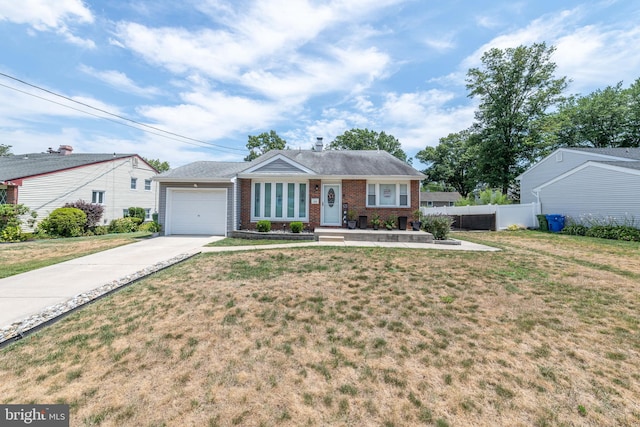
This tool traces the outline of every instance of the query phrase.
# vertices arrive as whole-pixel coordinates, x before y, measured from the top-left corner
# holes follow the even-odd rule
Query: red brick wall
[[[408,217],[407,224],[412,220],[412,212],[419,208],[419,189],[420,185],[419,181],[411,181],[410,190],[411,207],[407,208],[400,208],[396,207],[390,208],[383,208],[379,207],[371,208],[366,208],[366,199],[367,195],[366,180],[342,180],[343,203],[347,203],[350,209],[355,210],[358,216],[365,215],[369,224],[374,213],[378,213],[383,221],[392,215],[397,217],[404,216]]]
[[[366,186],[366,180],[342,180],[342,203],[347,203],[350,209],[356,210],[358,216],[366,214],[369,222],[374,213],[378,213],[383,221],[391,215],[408,217],[408,225],[412,219],[412,212],[419,208],[419,181],[411,181],[410,189],[411,207],[407,208],[366,208],[367,191]],[[240,221],[242,230],[255,230],[256,223],[251,221],[251,179],[239,179],[241,198]],[[306,228],[313,230],[320,226],[321,214],[321,204],[311,204],[311,199],[315,198],[322,199],[322,180],[309,180],[309,187],[308,214],[309,222],[304,224]],[[290,220],[278,221],[271,220],[273,229],[279,229],[289,224]]]

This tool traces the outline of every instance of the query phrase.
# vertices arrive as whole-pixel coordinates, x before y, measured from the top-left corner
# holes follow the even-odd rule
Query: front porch
[[[397,242],[420,243],[434,243],[433,234],[422,231],[400,230],[390,230],[382,229],[378,230],[368,229],[325,228],[319,227],[314,230],[315,239],[320,242],[366,241],[373,242]]]

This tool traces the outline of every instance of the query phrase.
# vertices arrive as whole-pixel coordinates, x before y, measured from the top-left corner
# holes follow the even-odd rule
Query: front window
[[[307,191],[308,187],[306,183],[292,182],[254,182],[252,189],[252,220],[266,219],[277,220],[307,220],[307,202],[308,198]]]
[[[131,178],[130,188],[135,190],[137,187],[137,178]]]
[[[103,191],[93,191],[92,194],[92,203],[97,204],[104,204],[105,200],[105,192]]]
[[[409,183],[375,183],[371,182],[367,184],[367,207],[410,207]]]
[[[145,180],[144,183],[144,187],[145,191],[150,191],[151,189],[151,180]]]

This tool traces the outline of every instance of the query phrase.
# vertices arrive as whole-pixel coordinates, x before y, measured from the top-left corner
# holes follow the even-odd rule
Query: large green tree
[[[12,146],[10,145],[0,144],[0,156],[7,156],[11,154],[11,150],[10,150]]]
[[[367,129],[359,129],[355,128],[345,132],[334,139],[327,148],[334,150],[383,150],[388,152],[404,162],[408,162],[407,155],[402,149],[399,140],[393,136],[387,134],[383,131],[379,133],[375,131]]]
[[[152,159],[144,158],[145,161],[161,173],[170,170],[170,166],[168,162],[166,161],[162,161],[159,159]]]
[[[470,128],[457,133],[453,133],[439,140],[439,144],[435,147],[429,146],[417,153],[415,157],[427,166],[423,172],[431,182],[443,183],[446,188],[453,188],[465,197],[477,187],[477,179],[475,155],[475,147],[472,143],[472,139],[477,137]]]
[[[250,153],[243,159],[246,161],[251,161],[257,158],[261,155],[272,150],[281,150],[285,149],[287,142],[278,135],[274,130],[270,130],[270,132],[264,132],[256,136],[248,135],[248,142],[246,146]]]
[[[468,96],[479,100],[479,107],[476,113],[476,125],[479,130],[479,138],[475,139],[477,147],[477,163],[480,180],[489,186],[500,188],[506,194],[518,175],[540,156],[541,143],[540,130],[536,126],[547,110],[562,99],[561,95],[567,85],[567,78],[554,78],[556,64],[550,60],[555,48],[542,43],[538,43],[530,46],[502,49],[493,48],[482,55],[482,67],[468,69],[466,82],[469,92]]]
[[[571,97],[561,104],[556,112],[548,116],[545,120],[545,142],[554,149],[560,146],[580,146],[601,148],[608,147],[636,147],[640,145],[640,79],[629,88],[624,90],[621,82],[614,86],[607,86],[604,90],[599,89],[586,96]]]

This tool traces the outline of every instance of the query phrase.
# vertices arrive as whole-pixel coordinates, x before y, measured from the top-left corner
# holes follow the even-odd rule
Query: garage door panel
[[[226,190],[172,190],[170,205],[168,209],[170,212],[170,221],[169,234],[195,234],[218,235],[225,235],[227,218],[226,211]]]

